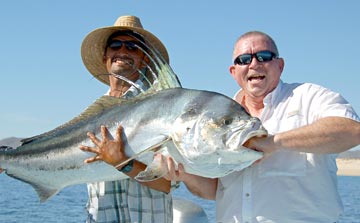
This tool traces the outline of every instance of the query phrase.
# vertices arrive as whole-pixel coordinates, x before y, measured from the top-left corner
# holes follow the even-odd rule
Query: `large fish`
[[[112,134],[120,124],[124,127],[125,151],[128,156],[140,160],[151,167],[138,175],[137,180],[152,180],[164,174],[155,167],[152,162],[154,153],[159,151],[173,157],[176,162],[183,163],[186,171],[197,175],[214,178],[223,176],[235,171],[243,169],[262,157],[262,153],[248,149],[242,146],[250,137],[263,136],[267,134],[259,119],[251,117],[241,106],[230,98],[214,92],[184,89],[169,65],[150,47],[145,50],[140,48],[149,58],[154,66],[147,66],[153,78],[148,78],[148,73],[143,74],[139,71],[145,81],[150,84],[150,88],[144,92],[133,83],[124,77],[116,75],[142,92],[139,95],[128,99],[122,99],[105,96],[100,98],[80,115],[67,123],[49,132],[23,140],[22,145],[14,149],[7,147],[0,147],[0,168],[4,168],[8,175],[28,183],[34,187],[41,201],[45,201],[65,187],[71,185],[91,182],[121,180],[128,177],[104,162],[85,164],[84,160],[94,155],[78,149],[80,145],[93,145],[85,132],[93,132],[97,137],[101,137],[100,130],[100,125],[105,125]]]
[[[15,149],[3,148],[0,152],[0,168],[4,168],[8,175],[31,184],[39,195],[41,201],[45,201],[65,187],[71,185],[97,181],[109,181],[123,179],[128,177],[102,161],[86,165],[83,161],[93,155],[79,149],[80,145],[93,145],[85,133],[89,131],[100,137],[100,125],[104,124],[113,134],[119,124],[124,127],[125,149],[128,156],[133,157],[147,164],[151,163],[155,151],[160,147],[174,157],[175,161],[183,163],[187,172],[202,176],[215,178],[243,169],[262,157],[262,153],[248,149],[242,146],[249,138],[268,134],[258,119],[250,116],[237,102],[219,93],[179,88],[171,88],[147,94],[128,100],[104,96],[100,98],[81,115],[68,123],[44,134],[24,140],[22,145]]]

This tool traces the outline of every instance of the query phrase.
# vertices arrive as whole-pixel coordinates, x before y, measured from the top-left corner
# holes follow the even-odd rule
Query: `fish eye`
[[[230,125],[232,123],[232,119],[230,118],[227,118],[223,119],[223,124],[226,125]]]

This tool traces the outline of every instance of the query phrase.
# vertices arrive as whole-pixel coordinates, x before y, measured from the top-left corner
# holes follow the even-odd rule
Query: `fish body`
[[[0,168],[4,168],[8,175],[31,184],[39,195],[41,201],[45,201],[66,186],[90,182],[119,180],[129,177],[104,162],[85,164],[84,160],[94,155],[79,149],[80,145],[94,146],[85,133],[92,132],[101,139],[100,125],[105,125],[113,136],[119,124],[124,127],[123,135],[126,154],[147,164],[151,164],[155,152],[160,148],[173,157],[176,162],[183,163],[187,172],[201,176],[214,178],[224,176],[232,172],[245,168],[262,157],[262,153],[248,149],[242,146],[250,137],[263,136],[267,134],[259,119],[250,116],[237,102],[219,93],[181,88],[170,88],[125,101],[118,98],[104,96],[99,99],[82,114],[69,122],[51,131],[35,137],[24,140],[22,145],[14,149],[0,149]]]

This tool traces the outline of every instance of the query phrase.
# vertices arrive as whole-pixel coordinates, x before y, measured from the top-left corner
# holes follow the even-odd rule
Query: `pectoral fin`
[[[155,152],[159,151],[162,147],[163,145],[172,140],[171,137],[164,137],[162,140],[157,143],[156,143],[148,148],[136,154],[125,161],[121,163],[114,167],[116,167],[117,168],[126,164],[130,161],[137,158],[142,155],[149,152]]]
[[[167,174],[168,170],[166,163],[166,162],[163,158],[162,153],[161,155],[160,153],[155,155],[153,160],[151,164],[147,166],[147,168],[143,171],[139,172],[135,179],[141,182],[152,181],[161,178]]]

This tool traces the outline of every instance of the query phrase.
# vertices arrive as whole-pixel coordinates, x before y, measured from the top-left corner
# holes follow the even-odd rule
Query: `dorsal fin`
[[[159,86],[157,86],[157,91],[170,88],[174,88],[181,87],[181,84],[177,76],[172,69],[168,64],[164,63],[165,64],[160,65],[160,69],[158,72],[158,79]]]

